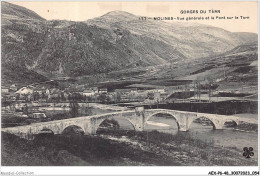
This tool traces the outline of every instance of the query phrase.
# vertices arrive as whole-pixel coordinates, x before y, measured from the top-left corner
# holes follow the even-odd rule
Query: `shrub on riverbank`
[[[169,158],[160,158],[156,153],[149,151],[144,151],[139,148],[134,148],[128,144],[120,142],[117,142],[102,138],[98,136],[84,136],[76,135],[72,136],[68,135],[54,135],[53,137],[43,138],[37,138],[32,141],[25,140],[11,134],[5,133],[2,132],[2,165],[7,166],[11,165],[14,166],[36,166],[53,165],[57,166],[62,165],[86,165],[101,166],[124,165],[156,165],[160,166],[167,165],[179,165],[181,164]]]
[[[242,123],[236,126],[237,129],[248,131],[256,131],[257,133],[258,129],[258,124],[256,124],[244,123],[246,122]]]
[[[208,141],[203,141],[185,132],[180,132],[174,135],[163,133],[157,131],[145,132],[125,131],[112,131],[108,134],[105,135],[110,135],[118,137],[125,136],[133,140],[137,141],[145,146],[147,146],[147,150],[156,152],[157,153],[163,153],[163,157],[167,156],[171,156],[172,158],[180,160],[183,165],[188,165],[192,166],[199,165],[205,165],[210,166],[214,165],[227,166],[252,165],[257,165],[257,160],[253,159],[249,160],[242,156],[242,150],[232,147],[224,147],[216,146],[214,140]]]
[[[214,141],[202,141],[184,132],[180,132],[175,135],[161,133],[156,131],[144,132],[114,130],[110,132],[106,131],[102,136],[74,135],[55,135],[51,137],[43,137],[30,141],[18,137],[11,134],[2,133],[2,165],[50,165],[99,165],[103,166],[122,165],[147,165],[170,166],[184,165],[195,166],[206,165],[210,166],[214,165],[227,166],[243,166],[248,165],[253,166],[257,165],[257,160],[253,158],[249,159],[242,156],[242,151],[235,148],[227,148],[215,146]]]

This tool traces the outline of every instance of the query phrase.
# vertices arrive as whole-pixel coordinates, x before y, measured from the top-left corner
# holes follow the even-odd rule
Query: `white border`
[[[109,167],[93,166],[95,167],[89,166],[84,166],[80,167],[76,166],[65,166],[59,167],[55,166],[55,167],[51,166],[29,167],[20,167],[0,166],[1,175],[5,173],[9,175],[70,175],[116,175],[150,175],[148,176],[157,175],[208,175],[209,171],[222,172],[228,171],[230,174],[232,170],[233,171],[259,171],[259,159],[258,160],[258,166],[250,167],[252,166],[232,166],[228,167],[224,166],[192,166],[164,166],[160,167],[156,166],[150,166],[144,167],[138,166],[134,167],[124,166],[113,166]],[[244,0],[187,0],[195,2],[201,1],[202,2],[213,1],[211,2],[220,1],[224,2],[227,1],[246,1]],[[89,0],[92,1],[108,2],[117,1],[123,1],[121,0]],[[259,9],[260,5],[258,2],[258,33],[259,35]],[[260,90],[259,85],[260,79],[258,74],[258,91]],[[149,2],[158,2],[159,0],[153,0],[149,0]],[[42,0],[24,0],[27,1],[44,1]],[[260,37],[258,36],[258,46],[259,46]],[[259,2],[257,0],[246,0],[250,1]],[[10,1],[21,1],[19,0],[7,0]],[[258,139],[258,151],[259,151],[259,141]],[[260,158],[260,151],[257,156]],[[258,113],[260,109],[258,103]],[[168,0],[161,0],[159,1],[170,1]],[[260,133],[258,129],[258,137]],[[183,1],[181,0],[173,0],[176,1]],[[53,1],[51,0],[44,0],[47,1]],[[53,0],[56,1],[61,1],[61,0]],[[83,0],[76,0],[79,1],[85,1]],[[139,0],[142,1],[148,1],[146,0]],[[258,47],[258,53],[260,51]],[[258,99],[260,97],[258,94]],[[69,1],[73,1],[71,0],[66,0]],[[259,62],[258,67],[259,69]],[[0,135],[1,138],[1,132]],[[1,142],[0,145],[1,148]],[[0,162],[1,165],[1,159]],[[63,0],[62,1],[67,1]]]
[[[231,173],[231,171],[250,171],[252,174],[252,171],[259,171],[258,166],[252,167],[245,166],[233,167],[219,167],[211,166],[213,167],[204,166],[200,166],[192,167],[184,166],[178,167],[172,166],[152,167],[154,166],[144,167],[130,167],[126,166],[122,167],[118,166],[108,167],[99,167],[101,166],[91,167],[86,166],[80,167],[68,167],[65,166],[61,167],[2,167],[1,172],[11,172],[11,175],[25,175],[20,172],[33,172],[34,175],[91,175],[109,175],[113,176],[118,175],[150,175],[148,176],[157,175],[199,175],[197,176],[207,175],[211,171],[219,172],[219,171],[223,172],[228,171]],[[31,175],[33,174],[26,174]]]

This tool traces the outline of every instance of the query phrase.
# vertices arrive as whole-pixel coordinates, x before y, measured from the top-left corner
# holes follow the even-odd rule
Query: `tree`
[[[99,95],[98,100],[100,100],[102,103],[106,103],[107,99],[107,95],[103,93],[104,94]]]
[[[40,95],[38,92],[33,92],[33,100],[36,101],[39,99]]]
[[[22,106],[22,110],[24,114],[28,115],[29,113],[28,109],[29,109],[27,105],[27,102],[23,108]]]
[[[154,100],[154,93],[152,92],[148,92],[147,97],[149,100]]]
[[[92,115],[92,111],[90,107],[89,108],[89,103],[87,107],[85,107],[85,114],[83,115]]]
[[[44,99],[45,98],[45,94],[46,93],[42,92],[41,97],[42,98]]]
[[[121,101],[121,97],[120,93],[116,93],[115,98],[115,102],[120,102]]]
[[[78,116],[78,114],[79,106],[77,102],[73,101],[71,101],[70,104],[70,113],[72,117],[74,117]]]
[[[20,99],[20,94],[16,94],[16,101]]]

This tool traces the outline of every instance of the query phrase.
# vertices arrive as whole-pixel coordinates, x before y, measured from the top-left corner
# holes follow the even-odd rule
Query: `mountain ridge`
[[[14,7],[8,3],[2,3],[2,12],[4,17],[2,21],[2,66],[12,66],[13,69],[17,65],[29,70],[47,75],[57,75],[61,67],[64,75],[71,76],[81,76],[102,73],[106,73],[131,67],[133,68],[140,67],[153,66],[162,64],[179,62],[207,56],[207,57],[228,51],[240,45],[257,40],[257,35],[249,33],[234,33],[218,28],[210,26],[197,24],[191,24],[169,23],[158,21],[140,21],[137,16],[127,12],[117,11],[113,11],[96,18],[82,22],[77,22],[62,20],[54,20],[48,21],[42,18],[32,11],[22,7],[14,5]]]
[[[45,21],[47,20],[43,18],[33,11],[21,6],[16,5],[8,2],[2,1],[1,4],[1,13],[7,15],[16,16],[22,18],[27,18],[29,17],[31,19],[35,19],[43,21]]]
[[[137,15],[134,21],[132,13],[129,18],[126,22],[113,17],[116,15],[110,15],[112,12],[99,17],[85,21],[85,22],[89,24],[96,25],[103,28],[115,28],[118,26],[122,27],[137,35],[146,35],[150,37],[153,36],[158,40],[158,37],[163,42],[171,45],[188,57],[193,57],[197,58],[202,57],[218,54],[224,51],[228,51],[234,47],[245,43],[243,42],[247,37],[247,33],[243,33],[244,37],[240,37],[240,33],[233,33],[223,29],[216,27],[208,25],[195,23],[184,23],[180,22],[168,23],[163,21],[145,20],[139,20]],[[257,42],[257,34],[249,34],[255,37],[250,37],[247,42],[254,39]],[[188,49],[192,44],[195,51],[191,50],[185,53],[184,49]],[[118,11],[113,14],[123,14],[122,16],[129,13],[119,12]],[[225,44],[223,47],[218,46],[218,41],[219,41]],[[195,38],[200,38],[200,42],[196,42]],[[176,46],[175,43],[185,44],[184,45]],[[203,55],[195,55],[199,51]],[[186,54],[192,51],[192,55]],[[167,37],[163,37],[166,32]],[[210,45],[214,42],[215,42],[211,47]],[[142,28],[138,27],[142,25]],[[216,51],[215,53],[212,51]],[[149,33],[146,32],[149,31]]]

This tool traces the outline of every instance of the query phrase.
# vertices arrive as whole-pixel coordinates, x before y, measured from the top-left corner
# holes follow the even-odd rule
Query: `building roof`
[[[33,91],[33,89],[27,87],[23,87],[17,91],[16,92],[16,93],[21,94],[26,94],[34,92]]]
[[[10,86],[10,88],[13,87],[17,88],[15,87],[18,87],[14,84]]]
[[[98,87],[91,87],[90,89],[94,90],[98,90]]]

